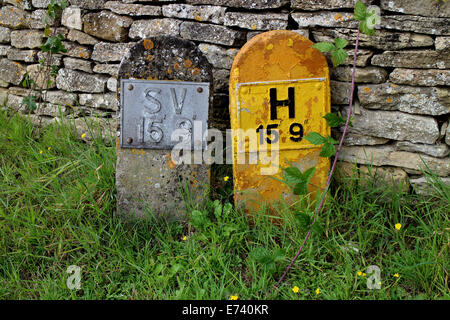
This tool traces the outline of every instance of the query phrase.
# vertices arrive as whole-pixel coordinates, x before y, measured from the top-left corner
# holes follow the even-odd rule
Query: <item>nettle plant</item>
[[[302,229],[308,230],[301,246],[281,277],[274,287],[276,288],[280,285],[299,256],[305,244],[312,232],[321,232],[320,224],[316,224],[319,215],[323,206],[326,194],[327,193],[343,141],[348,127],[352,125],[352,109],[355,86],[355,81],[356,63],[360,33],[371,36],[375,34],[374,28],[380,21],[380,16],[375,8],[368,8],[362,1],[358,0],[354,9],[354,19],[359,22],[359,27],[357,32],[353,58],[352,82],[351,86],[349,107],[347,117],[343,118],[341,114],[329,113],[323,117],[327,122],[330,127],[339,127],[344,125],[344,130],[339,142],[330,136],[325,137],[316,132],[311,132],[303,138],[314,145],[321,146],[320,156],[329,158],[335,156],[324,191],[318,194],[317,199],[321,200],[317,202],[315,212],[305,209],[306,212],[295,212],[299,225]],[[295,195],[303,196],[308,194],[308,187],[316,169],[316,167],[309,168],[303,172],[298,168],[289,163],[289,167],[283,168],[283,177],[282,182],[290,186]],[[347,39],[337,38],[332,42],[320,42],[313,45],[313,47],[324,53],[330,53],[332,62],[334,67],[341,65],[348,57],[347,53],[344,49],[348,44]],[[260,263],[264,268],[272,271],[276,270],[274,264],[279,261],[283,260],[280,256],[280,252],[273,253],[257,247],[250,255],[255,261]],[[334,146],[338,144],[337,148]]]
[[[23,81],[22,82],[22,86],[30,89],[28,96],[23,98],[22,105],[29,111],[35,111],[37,108],[37,104],[45,101],[46,89],[50,87],[54,81],[51,79],[57,76],[59,69],[59,65],[53,65],[53,55],[60,53],[66,53],[67,51],[62,42],[64,38],[62,34],[58,33],[58,29],[63,11],[67,6],[67,0],[61,0],[57,1],[51,0],[47,8],[47,15],[44,20],[45,24],[44,35],[46,37],[46,41],[40,48],[43,55],[39,62],[39,68],[35,79],[41,79],[39,84],[26,73]]]

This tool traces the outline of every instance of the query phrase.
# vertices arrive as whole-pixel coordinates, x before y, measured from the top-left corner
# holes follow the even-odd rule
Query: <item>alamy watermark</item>
[[[73,290],[77,290],[81,289],[81,267],[74,265],[72,265],[67,268],[66,272],[70,275],[67,280],[66,283],[68,289]]]

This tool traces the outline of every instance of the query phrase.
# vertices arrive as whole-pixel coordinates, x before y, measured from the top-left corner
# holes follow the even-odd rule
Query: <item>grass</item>
[[[69,125],[54,125],[45,130],[36,130],[24,119],[16,115],[5,128],[6,112],[0,112],[0,299],[229,299],[231,295],[238,295],[240,299],[449,299],[448,276],[449,246],[449,189],[435,177],[430,176],[438,193],[436,197],[422,197],[366,182],[366,188],[360,188],[360,181],[350,180],[342,184],[334,183],[326,204],[311,238],[283,284],[276,290],[271,290],[302,242],[311,217],[304,200],[279,212],[280,223],[274,225],[263,211],[252,222],[229,204],[233,181],[224,182],[221,176],[228,174],[219,168],[213,192],[216,198],[189,210],[190,223],[172,222],[154,219],[134,225],[123,223],[115,217],[115,147],[106,145],[99,137],[88,143],[77,138]],[[65,284],[69,275],[65,272],[70,265],[80,266],[82,271],[81,290],[69,290]],[[365,282],[373,275],[364,274],[371,264],[381,269],[381,290],[369,290]],[[403,225],[399,231],[394,228],[397,222]],[[292,289],[295,285],[300,289],[296,294]]]

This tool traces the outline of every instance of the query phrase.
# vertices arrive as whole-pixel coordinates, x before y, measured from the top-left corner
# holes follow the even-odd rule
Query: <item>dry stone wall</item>
[[[175,1],[127,0],[117,1],[95,0],[69,0],[69,6],[63,13],[62,26],[57,30],[64,35],[67,53],[55,56],[53,62],[61,68],[45,96],[47,103],[30,116],[33,120],[46,123],[54,121],[62,116],[74,119],[82,132],[87,117],[98,117],[105,130],[114,130],[118,103],[116,98],[117,78],[119,63],[130,47],[142,38],[159,35],[172,35],[193,41],[208,59],[214,68],[214,126],[222,129],[229,128],[228,101],[228,78],[233,59],[240,47],[249,39],[259,33],[275,29],[293,30],[314,41],[329,41],[336,37],[346,38],[350,42],[349,55],[356,39],[357,25],[352,19],[353,0],[195,0]],[[357,60],[354,125],[346,141],[342,156],[347,163],[340,166],[344,169],[356,161],[363,171],[371,164],[376,166],[382,180],[408,181],[418,192],[426,192],[426,181],[421,175],[422,159],[436,173],[450,184],[450,128],[449,124],[450,104],[450,2],[443,0],[375,0],[367,2],[381,7],[381,25],[374,37],[362,35]],[[49,0],[3,0],[0,9],[0,100],[12,108],[20,108],[22,97],[28,93],[21,85],[26,75],[43,85],[38,70],[39,61],[43,56],[38,49],[45,39],[43,35],[44,19]],[[331,68],[333,109],[344,113],[349,100],[352,59],[348,58],[342,67]]]

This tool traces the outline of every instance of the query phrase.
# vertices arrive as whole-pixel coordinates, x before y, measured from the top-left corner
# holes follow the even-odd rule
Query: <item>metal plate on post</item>
[[[208,111],[210,91],[210,84],[206,82],[194,82],[147,80],[121,79],[121,132],[120,136],[122,148],[161,149],[168,150],[174,147],[180,141],[171,141],[171,135],[177,129],[186,129],[190,134],[192,147],[194,146],[192,133],[194,126],[194,121],[202,122],[202,132],[207,129]]]

